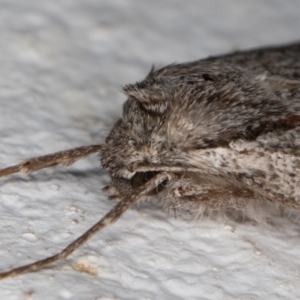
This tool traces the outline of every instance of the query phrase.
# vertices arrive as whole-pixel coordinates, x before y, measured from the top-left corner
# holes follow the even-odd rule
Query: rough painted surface
[[[0,166],[5,167],[22,159],[82,145],[102,141],[112,123],[119,116],[125,96],[120,93],[120,86],[143,78],[153,63],[160,65],[191,60],[234,50],[295,41],[299,36],[300,19],[298,15],[300,4],[297,0],[269,2],[253,1],[244,4],[239,1],[150,1],[91,1],[19,1],[0,1],[0,22],[1,35],[0,44]],[[300,297],[299,279],[300,275],[300,223],[294,218],[281,218],[275,213],[270,226],[258,226],[249,222],[241,224],[213,220],[187,221],[161,210],[154,202],[133,208],[117,223],[96,236],[67,260],[41,271],[0,282],[0,299],[251,299],[295,299]],[[2,270],[54,254],[96,222],[112,205],[100,191],[108,180],[107,174],[100,169],[95,156],[66,169],[44,170],[27,176],[17,175],[1,180],[0,189],[0,258]]]

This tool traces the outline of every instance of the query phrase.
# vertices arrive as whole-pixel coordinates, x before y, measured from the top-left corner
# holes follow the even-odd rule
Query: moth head
[[[158,173],[152,170],[147,170],[147,166],[160,165],[165,162],[165,155],[170,152],[170,145],[167,138],[167,125],[166,120],[170,111],[176,89],[175,78],[166,78],[154,77],[149,74],[145,80],[134,84],[126,85],[123,90],[128,98],[123,107],[123,115],[116,123],[109,134],[100,153],[100,158],[102,166],[110,172],[114,185],[123,192],[136,189],[152,178]],[[137,168],[142,166],[146,167],[141,171]],[[157,187],[156,192],[160,191],[162,187]]]
[[[152,178],[156,173],[151,171],[139,172],[136,167],[140,166],[157,165],[162,163],[164,155],[169,149],[166,140],[165,126],[162,118],[154,114],[150,114],[133,99],[128,99],[124,106],[123,117],[117,121],[107,138],[100,152],[100,157],[101,165],[109,171],[114,186],[118,187],[119,192],[128,193],[137,188]]]
[[[152,70],[143,81],[127,85],[122,89],[128,98],[123,107],[123,115],[116,123],[109,134],[103,147],[100,152],[101,165],[110,172],[114,185],[124,192],[137,188],[155,175],[155,169],[147,169],[147,166],[174,166],[174,162],[168,158],[172,152],[186,150],[183,145],[190,135],[189,131],[185,134],[184,130],[190,130],[196,128],[197,122],[205,118],[200,114],[202,106],[207,106],[209,101],[205,98],[216,83],[219,75],[216,71],[208,73],[209,68],[205,67],[191,74],[187,74],[184,66],[174,65],[166,69]],[[198,121],[185,119],[190,115]],[[195,105],[200,107],[196,107],[192,113],[188,111]],[[190,102],[199,95],[199,101]],[[136,166],[144,166],[143,172]],[[175,69],[169,74],[170,69]],[[198,111],[199,117],[195,116]]]

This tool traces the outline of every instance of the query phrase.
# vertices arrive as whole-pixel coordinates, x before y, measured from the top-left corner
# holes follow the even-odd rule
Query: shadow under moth
[[[111,183],[102,190],[110,192],[109,198],[116,201],[116,205],[97,223],[59,253],[39,261],[1,273],[0,279],[39,269],[51,263],[65,258],[100,230],[118,220],[129,207],[154,195],[165,206],[185,211],[196,216],[221,214],[233,218],[241,215],[259,221],[268,213],[264,209],[267,203],[273,203],[282,209],[300,211],[300,43],[286,46],[265,48],[235,53],[186,63],[174,64],[158,69],[153,67],[144,80],[133,84],[126,85],[123,89],[127,99],[123,107],[123,115],[115,124],[106,138],[105,144],[84,146],[26,160],[17,165],[5,168],[0,170],[0,177],[19,172],[29,173],[41,169],[59,165],[68,166],[93,153],[97,153],[102,167],[110,173]]]

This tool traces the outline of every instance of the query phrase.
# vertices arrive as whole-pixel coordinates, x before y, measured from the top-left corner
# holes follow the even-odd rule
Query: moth
[[[123,115],[112,128],[104,144],[84,146],[26,160],[21,163],[0,170],[0,177],[20,172],[29,173],[40,169],[57,166],[69,166],[93,153],[98,153],[102,167],[110,173],[111,183],[102,190],[110,192],[110,199],[116,200],[116,205],[97,223],[59,253],[39,261],[1,273],[0,279],[39,269],[54,262],[65,258],[103,228],[117,221],[129,207],[154,195],[165,206],[199,216],[221,214],[235,219],[239,214],[258,221],[264,214],[264,208],[268,202],[283,208],[300,212],[300,43],[285,46],[265,48],[209,58],[192,62],[171,65],[158,69],[153,67],[144,80],[133,84],[126,85],[123,89],[127,99],[123,107]]]

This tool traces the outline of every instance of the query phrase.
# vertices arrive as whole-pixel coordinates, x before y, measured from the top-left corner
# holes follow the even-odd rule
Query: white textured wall
[[[4,167],[26,158],[86,144],[101,142],[113,120],[119,116],[124,97],[120,92],[121,85],[142,79],[154,63],[161,66],[168,63],[186,61],[235,50],[299,40],[300,4],[298,0],[256,1],[137,0],[83,1],[77,0],[55,1],[27,0],[4,1],[0,0],[0,167]],[[251,299],[296,299],[300,297],[300,225],[285,218],[274,217],[272,227],[257,226],[250,222],[241,224],[210,221],[188,222],[162,211],[154,203],[132,208],[119,222],[97,235],[68,259],[39,272],[0,281],[0,298],[5,300],[18,299]],[[27,176],[21,175],[0,179],[0,271],[54,254],[80,235],[113,206],[100,191],[110,178],[98,166],[97,157],[91,157],[67,169],[44,170]],[[97,276],[79,273],[69,266],[78,261],[87,263],[98,270]]]

